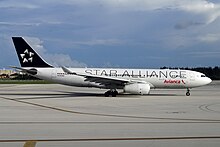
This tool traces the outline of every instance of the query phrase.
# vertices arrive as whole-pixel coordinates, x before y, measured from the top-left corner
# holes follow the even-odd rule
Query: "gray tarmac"
[[[111,97],[107,98],[103,96],[104,90],[89,88],[82,88],[70,87],[57,84],[10,85],[4,84],[0,85],[0,147],[22,147],[26,141],[33,140],[37,142],[36,147],[113,147],[177,147],[208,147],[220,147],[220,82],[214,81],[209,85],[191,90],[191,96],[186,98],[185,94],[186,90],[152,90],[150,95],[145,96],[129,95],[131,94],[121,95],[115,98]]]

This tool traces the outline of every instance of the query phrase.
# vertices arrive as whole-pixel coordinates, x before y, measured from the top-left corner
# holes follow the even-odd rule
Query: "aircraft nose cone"
[[[207,77],[203,79],[203,84],[206,85],[212,82],[213,81],[209,78]]]
[[[209,78],[207,78],[207,84],[211,83],[213,81]]]
[[[207,77],[204,77],[200,79],[200,86],[203,86],[208,84],[212,82],[212,80],[211,79]]]

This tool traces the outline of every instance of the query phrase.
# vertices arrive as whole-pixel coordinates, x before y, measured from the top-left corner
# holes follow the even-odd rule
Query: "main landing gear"
[[[186,96],[190,96],[190,90],[191,89],[187,88]]]
[[[111,94],[112,97],[116,97],[118,95],[118,91],[116,89],[112,89],[104,93],[105,97],[109,97]]]

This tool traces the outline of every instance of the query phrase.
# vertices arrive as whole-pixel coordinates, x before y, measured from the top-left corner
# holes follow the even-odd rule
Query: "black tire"
[[[109,97],[110,96],[110,92],[108,91],[104,93],[105,97]]]
[[[117,95],[117,91],[115,91],[111,93],[112,97],[116,97]]]
[[[190,96],[190,92],[186,92],[186,96]]]

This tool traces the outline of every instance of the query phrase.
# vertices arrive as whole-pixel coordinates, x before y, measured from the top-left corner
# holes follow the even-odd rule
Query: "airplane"
[[[68,68],[64,66],[60,67],[55,67],[45,61],[22,37],[12,37],[13,42],[20,62],[21,67],[17,67],[13,66],[12,67],[30,75],[37,78],[61,84],[70,86],[85,87],[93,87],[97,88],[108,89],[104,94],[105,98],[110,96],[115,97],[119,94],[118,90],[122,89],[124,93],[128,93],[138,95],[146,95],[150,94],[150,90],[155,88],[174,89],[186,89],[186,96],[190,96],[190,90],[191,88],[203,86],[209,84],[212,80],[204,75],[206,74],[198,72],[189,70],[173,69],[142,69],[108,68]]]

